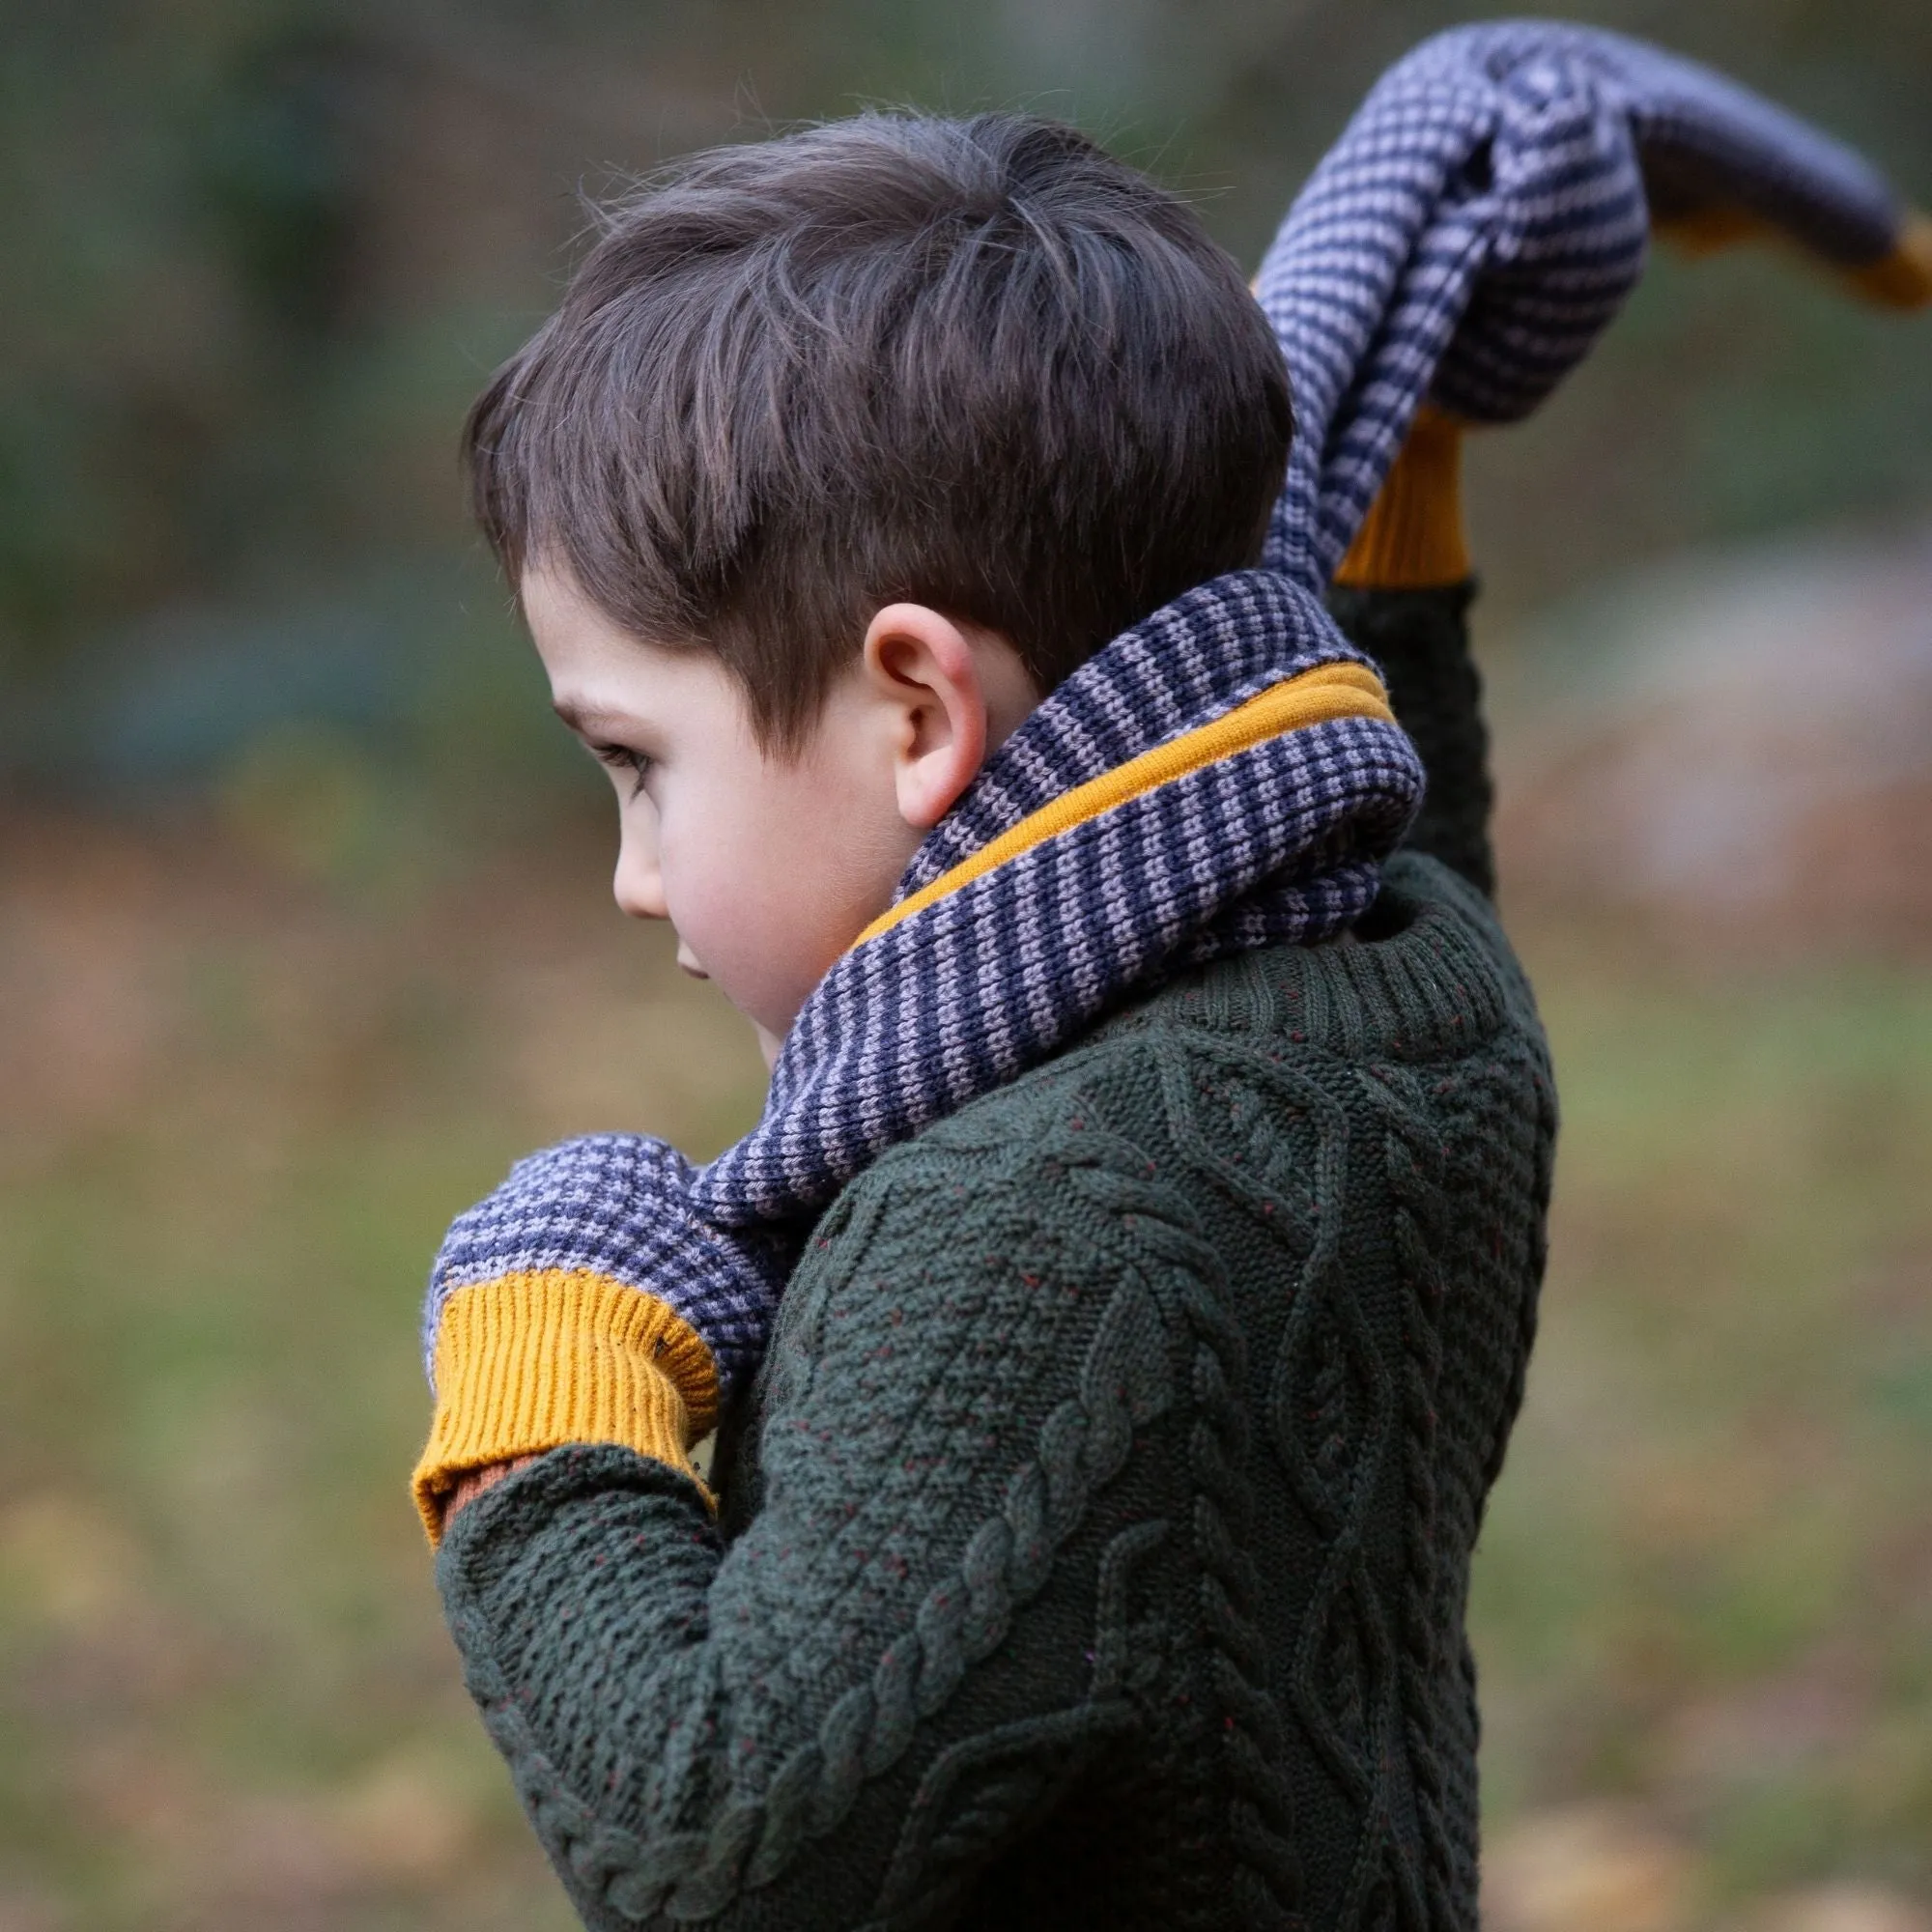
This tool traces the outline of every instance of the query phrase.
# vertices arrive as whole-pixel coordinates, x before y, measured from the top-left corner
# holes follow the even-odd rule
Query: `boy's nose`
[[[632,918],[663,920],[668,917],[661,871],[657,865],[635,849],[633,841],[627,839],[621,849],[613,880],[613,895],[620,909]]]

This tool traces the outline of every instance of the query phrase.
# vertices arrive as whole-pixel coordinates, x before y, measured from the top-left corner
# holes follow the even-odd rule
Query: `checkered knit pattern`
[[[1264,263],[1256,289],[1285,349],[1296,409],[1296,440],[1266,559],[1306,582],[1329,582],[1425,398],[1475,422],[1508,422],[1529,414],[1587,353],[1641,275],[1652,210],[1662,219],[1727,208],[1757,217],[1829,262],[1853,269],[1880,261],[1894,245],[1905,211],[1889,186],[1862,158],[1758,97],[1704,69],[1616,34],[1536,21],[1506,21],[1452,30],[1427,42],[1386,73],[1298,196]]]
[[[432,1363],[443,1301],[456,1290],[516,1274],[583,1270],[658,1296],[703,1335],[724,1385],[756,1364],[789,1259],[756,1237],[737,1239],[691,1212],[687,1206],[694,1167],[679,1151],[649,1136],[600,1134],[573,1139],[521,1159],[499,1188],[453,1222],[437,1259],[424,1316],[424,1360]]]
[[[1320,601],[1425,396],[1474,421],[1527,415],[1586,353],[1641,272],[1651,206],[1675,215],[1731,207],[1774,224],[1829,260],[1852,267],[1881,259],[1894,243],[1902,210],[1887,185],[1858,156],[1722,78],[1628,39],[1582,29],[1518,21],[1456,30],[1427,43],[1386,75],[1297,199],[1261,271],[1258,294],[1281,339],[1293,386],[1298,429],[1263,571],[1232,575],[1193,591],[1110,644],[1058,689],[998,753],[913,860],[897,896],[914,894],[1061,794],[1320,664],[1354,659]],[[499,1191],[456,1223],[435,1266],[425,1317],[427,1351],[450,1293],[523,1270],[583,1269],[656,1294],[703,1337],[725,1390],[757,1362],[799,1231],[878,1153],[1041,1061],[1168,969],[1246,947],[1330,937],[1365,909],[1422,790],[1414,749],[1395,726],[1356,717],[1305,726],[1202,768],[1063,832],[954,891],[845,955],[819,985],[786,1038],[760,1122],[745,1139],[701,1170],[654,1141],[612,1135],[567,1143],[521,1164]]]
[[[1347,927],[1366,907],[1421,794],[1422,769],[1401,729],[1366,716],[1301,726],[1164,784],[996,867],[842,957],[817,987],[784,1042],[762,1118],[751,1134],[702,1170],[646,1137],[600,1135],[568,1142],[519,1163],[501,1188],[454,1223],[433,1271],[423,1342],[431,1357],[443,1301],[458,1289],[526,1271],[586,1270],[654,1293],[703,1337],[725,1390],[756,1363],[795,1241],[809,1219],[879,1152],[1049,1056],[1122,998],[1176,964],[1279,940],[1320,941]],[[896,896],[908,896],[1063,793],[1218,717],[1264,690],[1325,663],[1359,662],[1313,593],[1273,573],[1248,571],[1199,587],[1122,637],[1072,674],[1000,749],[912,862]]]

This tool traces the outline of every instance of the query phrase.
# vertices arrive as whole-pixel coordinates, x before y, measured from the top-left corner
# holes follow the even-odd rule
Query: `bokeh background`
[[[1187,191],[1247,263],[1378,68],[1463,8],[1408,0],[3,0],[0,44],[0,1932],[561,1928],[571,1923],[460,1689],[403,1485],[426,1414],[413,1336],[421,1275],[444,1222],[532,1144],[587,1128],[647,1128],[709,1152],[753,1118],[761,1072],[742,1028],[609,903],[606,791],[553,724],[499,586],[465,527],[452,445],[468,397],[554,301],[591,195],[688,148],[876,100],[1028,106],[1078,120]],[[1609,342],[1539,420],[1471,451],[1472,516],[1503,776],[1504,903],[1545,1001],[1567,1107],[1544,1339],[1477,1572],[1492,1924],[1502,1932],[1921,1932],[1932,1923],[1932,327],[1861,313],[1789,261],[1658,265]],[[1715,60],[1823,120],[1932,198],[1932,13],[1923,0],[1600,0],[1589,14]]]

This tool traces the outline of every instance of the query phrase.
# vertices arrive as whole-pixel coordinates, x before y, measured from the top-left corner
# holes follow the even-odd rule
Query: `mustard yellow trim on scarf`
[[[883,914],[863,931],[853,945],[861,946],[1037,845],[1178,779],[1296,728],[1353,716],[1395,723],[1382,683],[1369,668],[1352,662],[1321,665],[1277,684],[1214,720],[1065,792]]]
[[[715,1425],[718,1380],[709,1350],[695,1329],[655,1297],[590,1270],[545,1270],[509,1274],[454,1292],[442,1310],[436,1345],[437,1406],[428,1441],[412,1477],[412,1493],[433,1546],[440,1539],[444,1499],[464,1473],[571,1443],[617,1443],[697,1478],[687,1450]]]

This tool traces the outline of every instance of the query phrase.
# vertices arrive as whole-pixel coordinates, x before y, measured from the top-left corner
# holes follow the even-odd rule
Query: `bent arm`
[[[1163,1413],[1169,1374],[1143,1323],[1122,1341],[1118,1268],[1094,1243],[1056,1236],[1031,1151],[933,1153],[882,1162],[836,1207],[788,1292],[769,1371],[762,1509],[728,1547],[690,1476],[613,1443],[556,1449],[508,1476],[451,1516],[437,1573],[470,1688],[553,1861],[591,1927],[704,1919],[719,1926],[849,1927],[961,1884],[1028,1824],[1020,1815],[948,1835],[948,1809],[968,1803],[959,1766],[993,1756],[1057,1784],[1134,1719],[1106,1667],[1104,1567],[1065,1547],[1127,1455],[1135,1427]],[[1013,1181],[1032,1172],[1024,1208]]]

